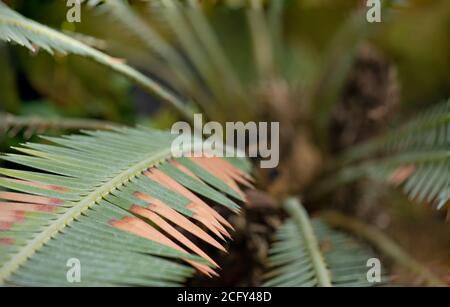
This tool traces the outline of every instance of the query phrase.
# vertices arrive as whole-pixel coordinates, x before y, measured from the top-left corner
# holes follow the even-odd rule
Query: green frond
[[[154,4],[158,5],[158,13],[156,17],[157,22],[148,23],[123,0],[108,0],[103,2],[97,9],[102,9],[122,26],[131,34],[140,40],[160,60],[167,68],[162,74],[159,70],[158,75],[170,83],[185,96],[191,97],[202,109],[208,115],[216,113],[219,106],[224,107],[231,104],[242,106],[241,101],[249,103],[247,107],[254,106],[248,102],[252,100],[239,75],[238,68],[233,66],[228,55],[224,51],[224,47],[206,14],[202,4],[192,1],[156,1],[148,4],[150,13],[154,16]],[[159,30],[161,26],[171,32],[170,39],[166,38]],[[219,74],[224,82],[216,82]],[[214,106],[210,106],[212,101],[216,102]],[[175,38],[175,42],[170,41]],[[245,110],[241,111],[242,115]]]
[[[187,119],[191,119],[192,112],[177,96],[154,81],[133,68],[127,65],[120,59],[116,59],[77,40],[71,37],[27,18],[12,10],[4,3],[0,1],[0,40],[16,43],[29,49],[34,52],[41,48],[52,54],[56,53],[67,54],[74,54],[86,57],[106,66],[119,73],[124,75],[143,88],[159,98],[164,102],[171,106]]]
[[[156,30],[151,24],[147,22],[131,8],[127,1],[121,0],[95,0],[93,1],[87,1],[87,5],[106,15],[119,24],[129,33],[141,41],[157,58],[163,60],[168,69],[166,73],[173,74],[174,78],[167,82],[172,82],[174,86],[189,93],[192,89],[201,90],[195,81],[196,77],[191,68],[187,64],[175,47]],[[162,13],[157,16],[153,13],[151,18],[161,17],[159,21],[163,21]],[[158,71],[158,76],[163,79],[162,72]],[[155,3],[148,3],[149,6]],[[100,2],[101,5],[97,7]]]
[[[285,204],[285,209],[291,217],[280,228],[276,234],[276,240],[270,249],[269,264],[271,270],[267,276],[268,280],[264,286],[326,287],[335,286],[374,286],[380,284],[368,282],[367,277],[367,261],[374,257],[371,251],[344,233],[332,229],[319,219],[310,219],[306,211],[296,199],[288,199]]]
[[[179,285],[194,273],[193,267],[207,275],[215,275],[216,263],[201,250],[199,243],[205,242],[223,251],[220,241],[230,236],[227,229],[232,226],[205,201],[220,205],[234,212],[240,211],[236,201],[245,201],[237,183],[249,180],[248,175],[225,160],[217,158],[172,158],[171,147],[174,136],[169,133],[147,129],[115,128],[114,131],[86,131],[84,135],[71,135],[60,137],[44,137],[52,145],[28,143],[16,150],[24,154],[5,154],[1,159],[21,165],[20,170],[0,169],[0,212],[0,285],[36,285],[65,286],[122,285],[167,286]],[[71,259],[78,259],[81,265],[81,282],[71,284],[66,280],[67,262]],[[192,234],[196,241],[186,236],[185,232]]]
[[[450,99],[423,113],[392,132],[352,149],[343,156],[344,167],[334,180],[338,183],[345,183],[363,177],[368,177],[383,182],[387,182],[395,186],[401,186],[410,198],[418,201],[434,204],[440,209],[448,203],[450,196]]]
[[[401,152],[417,150],[433,150],[437,148],[448,148],[450,141],[450,99],[425,111],[403,125],[395,129],[391,132],[367,143],[352,149],[343,156],[346,161],[353,161],[378,154]]]
[[[57,130],[57,131],[78,130],[86,129],[89,130],[111,130],[115,127],[119,127],[116,124],[98,120],[85,119],[55,118],[49,118],[33,116],[17,116],[6,113],[0,113],[0,135],[7,134],[11,137],[14,136],[21,131],[24,131],[24,136],[26,139],[30,138],[34,134]]]

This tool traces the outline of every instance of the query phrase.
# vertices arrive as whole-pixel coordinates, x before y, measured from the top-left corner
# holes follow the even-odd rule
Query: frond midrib
[[[104,197],[150,167],[154,166],[163,161],[171,156],[171,151],[170,147],[156,153],[152,153],[151,156],[122,172],[95,190],[78,202],[70,209],[49,225],[33,239],[26,244],[18,253],[11,255],[11,260],[5,263],[0,270],[0,284],[4,283],[7,278],[24,263],[38,250],[48,241],[59,233],[71,222],[87,210],[93,206]]]
[[[316,273],[318,287],[332,287],[331,277],[324,258],[320,250],[318,242],[308,216],[305,210],[296,198],[290,198],[285,201],[284,206],[286,210],[292,217],[299,228],[300,234],[304,240],[306,249],[311,259],[315,273]]]
[[[61,35],[57,32],[43,25],[36,23],[31,20],[27,20],[23,21],[18,18],[12,18],[0,16],[0,24],[18,27],[34,33],[44,35],[51,38],[59,40],[71,45],[75,45],[79,48],[85,50],[86,54],[95,50],[94,49],[90,50],[91,48],[84,45],[73,39],[69,39],[63,35]],[[30,27],[27,23],[34,25]]]

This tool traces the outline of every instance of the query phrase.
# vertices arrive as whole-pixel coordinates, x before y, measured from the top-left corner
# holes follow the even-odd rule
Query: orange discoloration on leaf
[[[9,200],[20,202],[31,203],[46,205],[60,205],[64,202],[63,201],[59,199],[32,195],[20,193],[6,192],[0,192],[0,199]]]
[[[210,168],[216,172],[222,172],[235,181],[241,184],[250,188],[254,188],[254,187],[242,172],[241,172],[236,168],[226,161],[222,159],[218,158],[200,158],[206,161],[203,162],[206,163],[210,166]]]
[[[124,64],[126,63],[126,59],[123,58],[109,57],[109,60],[111,64],[115,65],[120,64]]]
[[[182,185],[161,171],[157,169],[152,169],[144,173],[145,175],[163,185],[169,188],[175,192],[189,199],[193,203],[187,208],[196,213],[208,221],[213,225],[218,225],[219,231],[228,236],[230,236],[223,227],[215,220],[220,220],[226,225],[232,226],[224,220],[216,211],[209,206],[202,200]]]
[[[216,276],[218,276],[218,274],[212,269],[206,265],[200,264],[191,260],[184,259],[184,261],[190,264],[195,268],[201,272],[209,277]]]
[[[165,174],[157,169],[152,169],[145,172],[144,171],[144,175],[164,186],[181,195],[184,196],[190,200],[195,200],[199,206],[203,203],[202,201],[188,190]],[[193,215],[193,218],[199,221],[205,225],[209,229],[219,237],[223,240],[223,237],[220,230],[219,230],[212,226],[218,223],[215,218],[210,214],[204,211],[200,211]],[[205,204],[206,208],[208,206]]]
[[[195,212],[195,211],[198,207],[199,206],[194,203],[196,202],[200,204],[203,209],[211,214],[221,223],[227,227],[234,230],[234,229],[231,224],[230,224],[218,213],[199,198],[194,195],[196,194],[190,193],[196,197],[195,199],[187,198],[195,202],[193,203],[189,209]],[[201,182],[203,183],[203,181],[202,181],[191,172],[187,168],[175,161],[173,161],[175,166],[177,167],[182,171],[189,175],[190,172],[191,176],[197,179]]]
[[[35,54],[37,54],[39,52],[40,48],[37,44],[33,43],[31,45],[31,52]]]
[[[178,162],[174,160],[170,161],[170,165],[171,164],[177,168],[179,170],[189,176],[201,182],[204,182],[199,178],[194,174],[194,173],[184,166],[182,165]]]
[[[222,245],[220,244],[208,234],[199,227],[193,223],[188,219],[182,215],[159,200],[154,198],[153,197],[139,192],[135,192],[134,196],[140,199],[149,203],[148,209],[153,211],[189,232],[206,242],[219,249],[225,251]]]
[[[388,182],[397,186],[401,184],[406,180],[414,173],[416,169],[415,165],[411,164],[412,165],[408,165],[397,168],[390,176],[388,180]]]
[[[216,157],[211,157],[213,158],[209,158],[211,162],[211,165],[215,165],[216,166],[218,170],[222,169],[231,177],[235,180],[244,185],[250,188],[254,188],[253,184],[250,182],[254,182],[253,178],[252,178],[237,168],[227,161],[223,159]]]
[[[210,162],[206,159],[196,158],[189,158],[195,163],[201,167],[212,175],[223,181],[226,184],[243,199],[245,200],[246,199],[245,195],[233,179],[227,174],[222,170],[218,170],[212,166]]]
[[[215,157],[212,158],[217,160],[217,163],[221,164],[228,169],[238,174],[243,177],[252,182],[255,182],[254,178],[250,175],[246,173],[226,160],[221,158]]]
[[[229,228],[234,230],[233,226],[231,226],[231,224],[212,208],[209,206],[207,204],[194,194],[188,191],[189,193],[184,196],[195,203],[194,204],[191,210],[194,210],[199,206],[195,205],[195,204],[199,204],[203,210],[214,216],[221,223]],[[182,165],[178,163],[179,167],[180,165],[180,170],[184,169],[187,171],[185,172],[190,172],[187,168]],[[196,175],[192,174],[192,176],[193,176],[203,183],[204,182],[194,176]],[[177,163],[176,161],[173,162]]]
[[[51,212],[55,207],[53,206],[37,204],[25,203],[0,202],[0,213],[3,211],[15,211],[20,210],[18,211],[35,212]]]
[[[48,185],[34,182],[16,179],[6,179],[9,181],[25,185],[37,188],[54,191],[69,191],[66,188],[52,185]]]
[[[227,221],[218,213],[210,207],[202,207],[200,206],[196,203],[190,203],[185,207],[195,213],[200,214],[204,214],[213,215],[214,217],[217,221],[218,227],[223,228],[221,225],[222,224],[231,229],[234,230],[233,226]]]
[[[205,166],[214,174],[221,174],[227,177],[234,182],[236,180],[232,177],[238,175],[224,165],[223,167],[223,161],[219,159],[209,158],[199,157],[201,158],[193,158],[195,159],[201,164]]]
[[[212,224],[210,220],[200,215],[194,213],[192,217],[194,219],[200,222],[201,223],[223,241],[226,241],[221,231]]]
[[[13,225],[12,223],[4,222],[0,222],[0,231],[5,231],[10,229]]]
[[[125,217],[119,221],[111,221],[111,225],[119,229],[130,232],[137,235],[159,243],[173,248],[177,248],[177,245],[165,236],[149,225],[140,219],[133,217]]]
[[[217,220],[208,213],[204,211],[203,212],[203,208],[199,208],[196,204],[192,203],[188,205],[185,207],[193,211],[193,218],[200,222],[209,228],[213,226],[213,229],[218,229],[219,233],[231,238],[230,234],[227,231],[219,222],[218,220]],[[216,230],[211,230],[216,234],[223,239],[222,235],[219,235]]]
[[[155,213],[147,209],[135,205],[131,207],[130,211],[134,213],[143,217],[147,218],[154,223],[163,230],[201,257],[208,261],[216,267],[218,267],[217,263],[213,261],[210,257],[181,233],[173,227],[161,217]]]
[[[8,210],[3,210],[5,211],[0,211],[0,222],[7,223],[20,223],[24,221],[25,219],[25,213],[24,211]]]
[[[133,217],[124,217],[121,221],[114,220],[109,223],[114,227],[131,233],[172,248],[182,252],[187,252],[182,248],[180,247],[168,238],[152,227],[140,219]],[[213,272],[213,270],[207,266],[200,264],[188,259],[183,259],[188,263],[210,277]]]
[[[14,239],[10,238],[0,238],[0,245],[12,245],[14,243]]]

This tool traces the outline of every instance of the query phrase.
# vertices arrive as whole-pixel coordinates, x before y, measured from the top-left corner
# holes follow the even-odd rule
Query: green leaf
[[[427,110],[405,124],[382,136],[349,150],[342,158],[343,168],[335,177],[323,184],[326,190],[333,186],[366,177],[379,181],[402,187],[403,191],[411,198],[419,202],[427,202],[433,204],[438,208],[444,207],[448,203],[450,196],[450,99]]]
[[[157,96],[163,102],[168,104],[189,120],[192,116],[192,112],[177,96],[154,81],[133,68],[125,64],[120,59],[116,59],[93,48],[71,37],[27,18],[12,10],[4,3],[0,1],[0,40],[16,43],[29,49],[34,52],[41,48],[52,54],[56,53],[67,54],[74,54],[86,57],[108,67],[117,72],[126,76],[144,89]]]
[[[270,269],[265,286],[325,287],[336,286],[373,286],[377,284],[368,282],[366,275],[368,270],[367,260],[374,257],[370,250],[342,232],[333,230],[319,219],[310,219],[301,204],[295,199],[288,199],[285,203],[285,208],[290,217],[280,228],[276,234],[276,240],[270,250],[269,265]]]
[[[146,129],[117,128],[111,132],[100,131],[48,139],[54,144],[27,144],[18,150],[25,154],[4,155],[3,159],[19,164],[23,170],[0,169],[0,187],[6,188],[0,192],[0,284],[8,285],[63,286],[121,285],[166,286],[179,285],[193,274],[194,270],[186,263],[208,275],[214,275],[215,262],[201,250],[202,241],[224,250],[219,242],[222,238],[230,236],[227,230],[231,225],[195,193],[236,212],[240,207],[212,186],[218,182],[226,184],[202,167],[203,160],[195,162],[196,167],[204,172],[204,176],[200,179],[180,166],[179,160],[171,157],[171,146],[174,136],[169,133]],[[81,283],[72,283],[67,282],[66,273],[70,270],[66,263],[71,259],[78,259],[81,265]],[[243,173],[225,160],[218,166],[217,171]],[[186,238],[185,232],[192,234],[198,239]],[[182,158],[194,162],[196,158]]]

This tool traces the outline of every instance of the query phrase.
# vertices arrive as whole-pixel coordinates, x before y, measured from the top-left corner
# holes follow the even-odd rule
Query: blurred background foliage
[[[313,0],[257,1],[229,0],[201,1],[206,19],[197,19],[195,12],[180,16],[167,14],[160,5],[166,1],[105,1],[120,4],[115,11],[103,3],[91,5],[83,4],[80,23],[67,23],[66,0],[3,0],[10,6],[26,17],[60,30],[133,66],[172,90],[186,101],[193,101],[209,120],[224,121],[279,121],[281,126],[281,163],[277,170],[257,172],[259,188],[270,196],[253,193],[253,201],[270,211],[271,197],[276,199],[292,193],[308,193],[326,163],[340,152],[388,129],[396,122],[450,97],[450,0],[405,0],[391,1],[382,14],[382,23],[369,24],[364,17],[367,11],[364,0]],[[180,119],[178,115],[123,77],[98,64],[77,56],[48,55],[44,52],[31,53],[24,48],[0,43],[0,111],[19,116],[38,116],[42,118],[76,118],[98,120],[128,125],[142,124],[162,128],[170,128],[173,122]],[[428,247],[417,251],[416,256],[425,262],[434,260],[423,254],[442,245],[442,250],[435,251],[441,259],[450,259],[448,225],[434,224],[435,214],[420,208],[404,205],[408,200],[364,182],[335,193],[328,199],[337,209],[351,202],[356,214],[387,229],[393,219],[399,221],[391,229],[392,235],[409,247],[436,233],[436,244],[421,242]],[[1,152],[31,136],[24,130],[1,134]],[[265,254],[252,250],[265,247],[256,234],[241,253]],[[257,216],[240,223],[273,225],[272,216]],[[165,48],[159,39],[171,46],[184,65],[177,67],[173,54],[161,52]],[[236,284],[231,274],[224,274],[221,284]],[[436,266],[450,271],[450,262],[440,261]],[[415,227],[425,230],[413,240],[409,234],[416,232]],[[310,201],[315,206],[321,206],[321,202]],[[416,216],[430,216],[420,221]],[[253,5],[252,14],[245,9]],[[374,209],[375,204],[385,204]]]
[[[292,1],[202,1],[207,21],[194,14],[165,14],[163,1],[88,1],[83,4],[80,23],[68,23],[66,1],[39,1],[9,0],[6,3],[25,16],[64,32],[90,45],[127,62],[172,89],[186,100],[193,100],[210,120],[224,121],[273,120],[281,121],[281,145],[287,157],[297,154],[292,146],[299,130],[305,131],[297,143],[315,143],[325,156],[377,133],[388,118],[415,112],[413,107],[424,107],[450,96],[449,56],[450,52],[450,4],[446,1],[389,1],[389,8],[382,12],[382,23],[369,24],[364,18],[367,9],[364,1]],[[161,128],[168,128],[178,117],[122,77],[91,61],[75,56],[51,56],[43,52],[31,53],[21,47],[0,46],[1,59],[0,106],[2,111],[20,115],[56,116],[100,119],[129,125],[151,123]],[[364,116],[349,126],[346,119],[371,110],[378,118]],[[174,55],[164,54],[168,44],[183,63],[183,67],[173,60]],[[347,135],[356,128],[362,135]],[[256,7],[251,14],[245,10],[248,6]],[[268,12],[264,15],[257,7]],[[317,148],[310,148],[313,155]]]
[[[94,63],[78,57],[52,57],[43,52],[30,56],[28,51],[21,48],[1,45],[1,107],[3,111],[21,114],[37,113],[42,115],[55,113],[60,115],[101,119],[132,124],[158,109],[157,103],[139,92],[123,78]],[[446,1],[396,1],[393,9],[383,15],[383,21],[369,34],[362,36],[363,42],[379,52],[396,68],[402,103],[416,106],[438,101],[450,95],[449,57],[450,51],[450,4]],[[328,73],[326,65],[337,56],[343,57],[362,44],[359,38],[369,25],[353,24],[344,40],[341,32],[358,6],[363,7],[363,1],[283,1],[286,8],[282,13],[283,30],[280,42],[268,51],[278,53],[272,73],[287,81],[291,91],[298,95],[295,100],[306,99],[308,91],[313,91],[314,83],[321,74]],[[68,33],[75,32],[85,34],[74,36],[119,58],[126,58],[130,64],[158,78],[167,75],[167,69],[145,43],[114,17],[98,8],[83,6],[81,23],[66,23],[66,1],[41,0],[37,1],[9,0],[5,2],[27,17]],[[239,8],[247,1],[206,1],[207,13],[220,44],[241,84],[258,92],[257,83],[270,78],[267,74],[258,76],[258,69],[252,44],[252,35],[246,21],[245,11]],[[153,1],[130,1],[132,10],[175,46],[179,45]],[[210,117],[244,117],[253,118],[263,112],[258,102],[252,99],[251,104],[256,107],[247,106],[237,115],[227,99],[228,114],[214,110]],[[358,44],[344,44],[356,40]],[[339,70],[331,73],[338,76]]]

